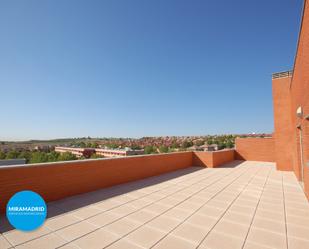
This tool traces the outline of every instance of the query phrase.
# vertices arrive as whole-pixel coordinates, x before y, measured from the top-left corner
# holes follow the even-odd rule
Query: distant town
[[[36,140],[12,142],[13,141],[0,141],[0,166],[17,164],[38,163],[75,160],[80,159],[88,159],[117,157],[121,157],[146,154],[169,153],[183,151],[213,151],[232,148],[234,147],[234,142],[236,137],[271,137],[271,134],[256,134],[238,134],[216,135],[194,136],[174,136],[133,138],[93,138],[89,137],[46,140]]]

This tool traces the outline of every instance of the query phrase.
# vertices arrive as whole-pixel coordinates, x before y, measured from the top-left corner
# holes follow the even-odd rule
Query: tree
[[[64,152],[63,154],[62,152],[58,158],[58,161],[65,161],[76,160],[77,158],[75,155],[69,152]]]
[[[205,142],[202,140],[197,140],[195,143],[196,146],[200,146],[204,145]]]
[[[105,146],[112,149],[115,149],[119,147],[117,144],[113,143],[110,143]]]
[[[167,153],[168,151],[168,147],[163,145],[162,144],[159,148],[160,153]]]
[[[35,151],[37,152],[33,152],[31,156],[30,163],[40,163],[47,162],[48,160],[48,158],[47,153],[43,152],[41,152]]]
[[[86,146],[85,142],[81,141],[82,142],[78,143],[78,146],[82,148],[85,148]]]
[[[0,151],[0,160],[2,160],[6,158],[6,154],[2,151]]]
[[[182,148],[188,148],[192,146],[193,146],[193,142],[189,141],[184,141],[182,145]]]
[[[47,158],[48,156],[48,162],[54,162],[59,160],[60,154],[60,153],[53,151],[49,153],[48,152]]]
[[[230,140],[229,139],[226,143],[226,147],[229,148],[233,148],[234,146],[234,142]]]
[[[227,146],[222,142],[220,140],[217,144],[218,146],[219,151],[220,150],[225,148]]]
[[[131,149],[136,150],[140,150],[142,148],[138,145],[133,145],[132,144]]]
[[[155,147],[151,146],[146,146],[144,149],[144,153],[147,154],[152,154],[156,152],[155,149]]]
[[[95,154],[92,154],[90,158],[93,159],[101,158],[105,157],[100,155],[93,153]]]
[[[95,142],[91,144],[91,148],[98,148],[99,147],[98,143]]]
[[[208,140],[207,138],[207,144],[210,145],[214,144],[214,143],[213,139],[209,138]]]
[[[7,159],[14,159],[18,158],[19,154],[20,153],[15,150],[11,150],[11,151],[7,153],[6,158]]]
[[[28,163],[30,161],[31,157],[31,153],[27,151],[24,151],[20,153],[18,157],[18,158],[22,159],[26,159],[26,163]]]
[[[170,147],[173,149],[179,148],[180,147],[178,143],[174,141],[171,145]]]

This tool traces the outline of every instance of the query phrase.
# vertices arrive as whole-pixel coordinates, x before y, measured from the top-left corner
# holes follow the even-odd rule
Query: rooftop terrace
[[[278,248],[282,249],[309,248],[309,204],[293,172],[276,171],[274,163],[246,161],[234,161],[217,168],[190,167],[148,178],[62,199],[48,204],[49,217],[45,224],[37,231],[25,233],[12,229],[3,216],[0,222],[0,248],[27,248],[31,249],[66,248],[157,248],[186,248],[222,249],[229,248],[233,249],[242,248],[249,249]]]

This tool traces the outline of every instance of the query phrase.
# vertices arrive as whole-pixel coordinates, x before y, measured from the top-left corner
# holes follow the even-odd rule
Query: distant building
[[[106,157],[118,157],[136,155],[140,155],[144,154],[144,150],[133,150],[129,148],[121,149],[114,149],[100,148],[96,149],[92,148],[85,148],[65,147],[55,147],[55,151],[61,153],[69,152],[73,154],[77,157],[81,157],[90,158],[92,154],[95,154]]]
[[[69,152],[73,154],[77,157],[79,158],[80,157],[90,158],[92,154],[96,153],[95,152],[95,149],[91,148],[82,148],[64,147],[55,147],[55,151],[61,153]]]
[[[0,160],[0,166],[16,165],[25,164],[26,164],[26,159],[9,159],[7,160]]]
[[[203,151],[217,151],[219,148],[217,144],[213,144],[209,145],[204,145],[199,147],[202,148]]]
[[[188,151],[203,151],[203,148],[200,146],[194,145],[186,149]]]
[[[191,147],[187,148],[187,151],[217,151],[219,149],[217,144],[214,144],[210,145],[204,145],[200,146],[194,145]]]
[[[49,151],[54,149],[54,146],[46,145],[38,145],[34,147],[34,151],[35,150],[43,152],[49,152]]]
[[[95,153],[98,155],[100,155],[106,157],[114,157],[127,156],[136,155],[140,155],[144,154],[144,150],[133,150],[129,148],[121,149],[116,149],[98,148],[100,149],[95,149]]]

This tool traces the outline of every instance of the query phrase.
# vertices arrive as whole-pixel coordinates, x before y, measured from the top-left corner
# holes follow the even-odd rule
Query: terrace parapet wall
[[[275,147],[275,139],[271,137],[269,138],[237,138],[235,141],[235,149],[236,151],[235,158],[239,160],[257,161],[276,162]]]
[[[30,164],[10,166],[2,166],[0,169],[0,212],[4,212],[7,202],[16,192],[24,190],[31,190],[38,193],[48,202],[100,189],[165,173],[193,166],[213,167],[217,167],[222,164],[234,160],[234,150],[225,150],[213,152],[184,152],[149,155],[134,156],[118,158],[79,160],[74,161],[36,164]]]

